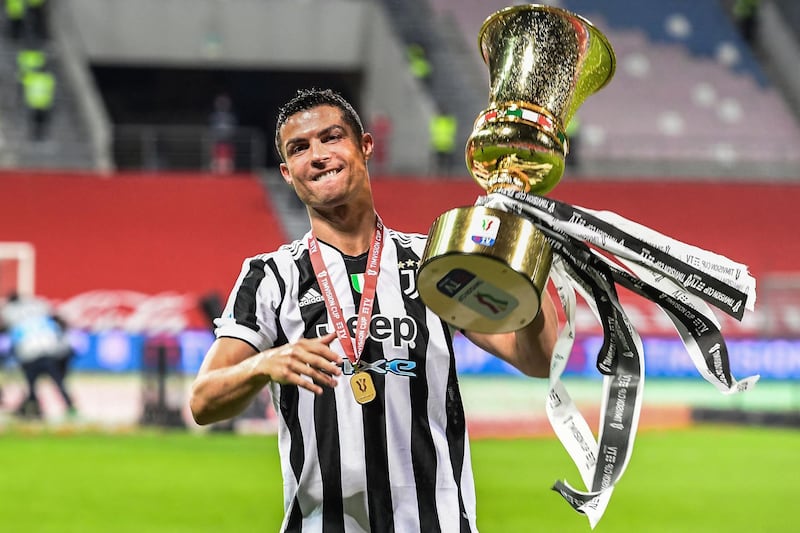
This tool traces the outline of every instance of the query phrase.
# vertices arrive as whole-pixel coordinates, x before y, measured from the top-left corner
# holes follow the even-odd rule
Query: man
[[[234,416],[242,411],[262,387],[269,385],[279,418],[279,445],[283,469],[285,516],[281,531],[397,532],[476,531],[474,488],[464,414],[457,381],[452,343],[453,329],[423,305],[412,282],[426,239],[384,228],[374,208],[367,166],[374,144],[351,105],[333,91],[313,89],[299,92],[279,113],[276,132],[281,174],[307,208],[312,230],[305,237],[270,253],[247,259],[216,328],[217,339],[209,350],[192,388],[191,407],[196,422],[206,424]],[[557,328],[556,310],[547,296],[540,314],[532,324],[518,332],[500,335],[465,333],[472,341],[532,376],[547,376]]]
[[[29,112],[30,122],[30,136],[33,141],[44,141],[50,123],[55,99],[56,83],[55,75],[46,70],[34,70],[26,73],[22,81],[24,94],[24,100]]]
[[[438,113],[431,117],[429,124],[430,144],[434,162],[434,173],[441,175],[450,174],[452,170],[452,167],[456,145],[457,127],[457,119],[454,115],[445,113]]]
[[[28,394],[16,411],[17,415],[26,418],[42,418],[42,411],[36,388],[37,380],[44,375],[49,376],[55,384],[64,403],[68,416],[74,416],[76,412],[71,396],[67,390],[65,383],[70,361],[74,354],[66,335],[66,325],[54,312],[45,300],[31,296],[21,296],[13,291],[0,311],[0,331],[8,331],[10,339],[11,353],[18,361],[24,373],[28,389]]]
[[[232,103],[230,97],[226,94],[221,94],[214,99],[214,109],[210,116],[210,129],[212,141],[211,169],[214,174],[231,174],[235,169],[235,155],[234,144],[238,121],[232,109]]]

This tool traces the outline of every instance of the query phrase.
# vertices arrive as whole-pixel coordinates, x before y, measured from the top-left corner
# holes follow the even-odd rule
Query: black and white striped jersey
[[[358,367],[371,373],[378,397],[363,406],[356,402],[348,380],[355,370],[336,339],[330,347],[342,356],[344,373],[336,387],[318,396],[295,386],[270,385],[273,401],[280,418],[279,443],[283,473],[285,516],[281,531],[290,532],[452,533],[476,532],[474,483],[464,413],[457,380],[452,343],[452,328],[422,304],[415,283],[415,275],[425,243],[423,235],[402,233],[386,228],[370,332]],[[239,338],[262,350],[302,338],[312,338],[333,330],[309,256],[307,236],[275,251],[247,259],[217,325],[216,336]],[[336,249],[320,241],[321,253],[353,337],[367,254],[354,258],[343,255]]]

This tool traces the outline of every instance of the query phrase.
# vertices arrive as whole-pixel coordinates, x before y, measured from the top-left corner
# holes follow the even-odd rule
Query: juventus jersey
[[[279,444],[283,475],[285,516],[281,532],[459,533],[476,531],[474,484],[463,408],[457,380],[452,343],[452,329],[422,303],[415,285],[415,275],[426,240],[422,235],[401,233],[387,228],[384,232],[384,244],[369,335],[359,362],[353,366],[336,338],[330,348],[342,356],[342,375],[336,388],[325,387],[321,396],[293,385],[270,384],[274,405],[279,417]],[[304,338],[314,338],[334,330],[309,257],[308,236],[269,253],[246,259],[222,316],[216,322],[216,336],[240,338],[260,351]],[[351,258],[320,241],[320,251],[353,338],[367,254]],[[376,399],[363,405],[357,403],[349,383],[350,376],[359,371],[370,372],[377,392]]]

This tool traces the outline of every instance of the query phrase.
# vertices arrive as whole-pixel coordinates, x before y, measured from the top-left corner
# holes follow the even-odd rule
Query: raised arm
[[[497,334],[489,334],[470,332],[464,332],[466,337],[479,347],[507,362],[525,374],[532,377],[548,377],[551,357],[558,334],[558,316],[553,302],[548,293],[544,290],[541,309],[535,320],[525,327],[514,332]]]

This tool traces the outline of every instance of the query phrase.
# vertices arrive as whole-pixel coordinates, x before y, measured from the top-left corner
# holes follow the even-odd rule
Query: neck
[[[309,208],[309,214],[312,231],[315,237],[333,246],[345,254],[351,256],[357,256],[368,251],[376,225],[376,214],[372,206],[368,209],[354,210],[344,206],[325,210]]]

